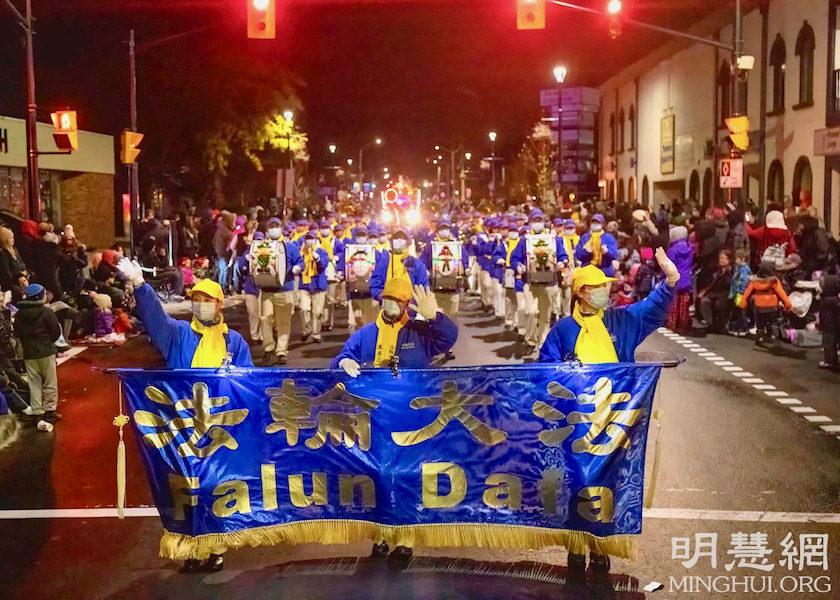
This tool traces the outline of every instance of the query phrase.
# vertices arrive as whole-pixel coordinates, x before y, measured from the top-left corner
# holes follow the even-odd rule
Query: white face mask
[[[599,223],[596,222],[591,224],[590,229],[593,232],[600,232],[603,230],[603,226]]]
[[[396,239],[392,241],[392,247],[395,253],[402,253],[406,249],[407,245],[407,241],[400,239]]]
[[[609,299],[610,291],[608,287],[605,286],[589,290],[589,298],[587,301],[591,307],[597,310],[603,309],[607,306]]]
[[[388,239],[387,235],[382,235],[378,237],[379,241],[379,242],[383,244],[387,243]]]
[[[269,228],[268,231],[268,236],[272,239],[279,239],[281,236],[282,232],[280,228]]]
[[[440,230],[439,237],[443,240],[449,240],[451,237],[451,231],[446,229]]]
[[[310,248],[314,247],[316,243],[316,240],[312,239],[306,239],[305,242],[306,246]]]
[[[576,230],[574,229],[566,229],[565,231],[565,235],[570,237],[575,235],[576,234]]]
[[[357,237],[356,239],[356,243],[361,245],[365,245],[369,242],[368,241],[366,237]]]
[[[329,236],[330,232],[330,230],[325,228],[320,230],[320,233],[322,237],[326,237]]]
[[[195,317],[200,321],[207,323],[214,322],[217,316],[217,304],[214,302],[205,302],[193,301],[192,306],[192,311]]]
[[[395,300],[388,298],[383,298],[382,303],[383,310],[385,314],[390,320],[395,321],[401,317],[403,312],[401,304]]]
[[[544,222],[539,221],[535,221],[531,226],[534,233],[539,234],[543,232],[545,228],[545,226]]]
[[[519,232],[515,231],[509,231],[508,236],[508,238],[514,240],[519,238]]]

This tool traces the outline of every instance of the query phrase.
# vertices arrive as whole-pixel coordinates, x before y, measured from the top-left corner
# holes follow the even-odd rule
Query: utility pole
[[[31,0],[26,0],[25,33],[27,92],[27,135],[28,157],[27,166],[28,180],[28,206],[30,219],[38,220],[41,211],[40,182],[38,159],[37,130],[37,107],[35,95],[34,55],[33,46],[33,22],[31,4]]]
[[[139,178],[137,160],[128,165],[130,209],[130,217],[129,234],[131,255],[135,256],[135,231],[136,225],[139,221]],[[130,85],[130,127],[133,132],[137,132],[137,102],[135,34],[134,29],[130,30],[129,49]]]

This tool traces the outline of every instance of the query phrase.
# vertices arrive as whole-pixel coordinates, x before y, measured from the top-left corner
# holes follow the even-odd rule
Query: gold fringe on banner
[[[123,413],[122,404],[122,383],[119,379],[119,414],[113,419],[113,425],[119,427],[119,440],[117,448],[116,482],[117,484],[117,510],[119,519],[124,519],[124,515],[126,484],[126,467],[125,448],[123,430],[124,426],[129,422],[129,417]]]
[[[623,558],[636,559],[637,551],[634,535],[621,535],[598,537],[585,532],[503,524],[479,524],[457,523],[392,526],[363,521],[343,520],[313,520],[258,527],[220,534],[206,534],[194,536],[165,531],[160,543],[160,556],[174,560],[205,559],[212,553],[219,553],[228,548],[252,547],[285,544],[291,545],[309,543],[332,544],[347,544],[367,541],[373,543],[386,542],[389,546],[424,547],[470,547],[504,549],[535,549],[551,546],[564,546],[570,553],[585,554],[589,551],[599,554]]]

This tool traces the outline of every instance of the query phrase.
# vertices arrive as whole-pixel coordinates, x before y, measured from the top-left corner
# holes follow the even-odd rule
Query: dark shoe
[[[579,554],[568,554],[568,569],[571,576],[581,576],[585,574],[586,568],[586,559],[585,555]]]
[[[44,420],[54,424],[55,423],[63,419],[63,415],[55,411],[47,411],[44,416]]]
[[[388,557],[389,568],[399,570],[404,570],[409,564],[413,555],[412,549],[404,546],[397,546],[394,550]]]
[[[302,335],[300,339],[301,342],[307,342],[309,339],[311,337],[307,334],[303,335]]]
[[[18,417],[23,427],[28,429],[31,428],[35,428],[37,424],[40,419],[40,417],[33,415],[28,415],[21,413]]]
[[[224,569],[224,560],[223,556],[216,554],[210,554],[210,556],[201,566],[201,570],[205,572],[218,572]]]
[[[332,330],[332,325],[324,325],[322,328],[323,331],[328,332]]]
[[[279,365],[283,365],[287,364],[288,360],[287,356],[285,355],[281,355],[277,357],[277,362]]]
[[[277,364],[277,357],[273,354],[266,354],[263,359],[263,366],[268,367],[273,366]]]
[[[201,561],[196,559],[189,559],[184,562],[181,568],[179,568],[178,572],[184,574],[190,574],[199,572],[201,569]]]
[[[455,359],[455,355],[451,352],[447,352],[445,356],[445,360],[450,361]]]
[[[594,554],[590,554],[590,567],[593,572],[602,573],[609,573],[611,564],[609,556],[605,555],[599,555],[592,553]]]
[[[313,337],[312,340],[313,343],[317,343],[318,344],[322,342],[322,340],[319,336],[318,338]]]
[[[372,551],[370,557],[375,559],[379,559],[387,557],[389,552],[389,546],[384,542],[375,545],[372,547]]]

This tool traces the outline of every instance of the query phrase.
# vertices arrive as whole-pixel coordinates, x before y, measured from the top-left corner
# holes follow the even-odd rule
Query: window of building
[[[781,36],[778,34],[771,48],[769,63],[772,75],[772,91],[771,114],[780,113],[784,112],[785,106],[785,78],[786,48],[785,43]]]
[[[793,196],[792,200],[794,206],[808,207],[812,205],[813,177],[809,159],[803,155],[797,161],[794,172],[793,187]]]
[[[610,155],[615,154],[616,148],[616,127],[615,114],[611,113],[609,122],[610,136]]]
[[[620,203],[624,203],[625,199],[625,193],[624,182],[623,178],[619,180],[618,185],[618,202]]]
[[[629,107],[628,118],[630,131],[629,150],[635,150],[636,130],[636,115],[635,106],[631,104],[630,109]]]
[[[731,70],[730,63],[726,60],[724,60],[718,72],[717,84],[718,88],[719,124],[723,124],[725,119],[729,116],[731,105]]]
[[[696,203],[700,198],[700,180],[699,173],[695,170],[693,170],[690,176],[689,183],[688,198]]]
[[[781,161],[777,159],[772,162],[769,168],[768,176],[767,197],[768,201],[781,205],[783,201],[784,193],[784,170]]]
[[[796,42],[795,53],[799,60],[799,107],[812,106],[813,102],[815,38],[813,28],[805,21],[800,31]]]
[[[618,125],[618,151],[622,153],[625,149],[625,113],[622,107],[619,112]]]
[[[635,206],[638,200],[637,194],[636,183],[636,177],[631,176],[628,181],[628,201],[630,204]]]
[[[642,184],[642,205],[646,207],[650,207],[650,194],[649,181],[647,176],[644,176]]]
[[[704,213],[711,205],[714,189],[714,177],[712,169],[707,168],[703,177],[703,190],[702,207]]]

